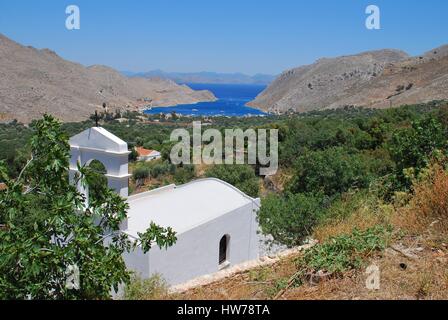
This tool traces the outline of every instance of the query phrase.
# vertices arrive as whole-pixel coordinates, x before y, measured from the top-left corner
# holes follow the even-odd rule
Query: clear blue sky
[[[318,58],[334,56],[381,48],[398,48],[415,55],[441,45],[448,43],[448,1],[444,0],[339,0],[317,0],[311,1],[289,0],[127,0],[48,0],[42,1],[0,0],[0,32],[20,43],[40,48],[49,47],[64,58],[87,65],[96,64],[105,64],[121,70],[144,71],[155,69],[186,72],[203,71],[258,73],[278,73],[290,67],[311,63]],[[79,5],[81,13],[81,30],[68,31],[65,27],[65,7],[71,4]],[[365,28],[365,9],[370,3],[380,6],[382,29],[373,31]]]

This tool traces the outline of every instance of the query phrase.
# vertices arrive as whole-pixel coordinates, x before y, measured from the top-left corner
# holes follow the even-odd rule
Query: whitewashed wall
[[[255,210],[259,207],[252,202],[244,206],[179,235],[176,244],[166,250],[153,247],[146,255],[130,253],[124,256],[125,261],[128,268],[137,272],[145,279],[158,272],[171,285],[182,283],[202,275],[209,274],[219,271],[219,243],[222,237],[226,234],[230,236],[227,260],[233,265],[258,258],[259,242],[257,233],[258,227]],[[146,267],[149,261],[149,269]]]

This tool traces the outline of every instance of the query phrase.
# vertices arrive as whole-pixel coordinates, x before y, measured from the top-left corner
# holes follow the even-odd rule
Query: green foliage
[[[297,260],[297,267],[300,273],[303,275],[309,272],[316,272],[320,270],[331,273],[335,276],[341,275],[342,273],[352,269],[359,269],[364,265],[366,258],[372,256],[375,252],[383,250],[386,248],[391,235],[392,228],[379,225],[361,232],[355,228],[351,234],[338,236],[330,239],[322,244],[318,244],[306,251],[304,255]]]
[[[125,219],[128,206],[121,197],[110,189],[104,189],[102,196],[91,199],[88,210],[84,206],[84,198],[68,180],[69,150],[67,136],[63,131],[59,122],[47,115],[33,124],[35,132],[31,140],[31,157],[16,179],[11,179],[4,165],[0,165],[0,179],[6,183],[7,189],[0,193],[0,220],[4,227],[0,229],[0,299],[100,299],[109,298],[112,287],[117,290],[120,283],[129,283],[130,277],[121,255],[140,245],[147,251],[154,242],[161,247],[172,245],[176,239],[174,231],[170,228],[162,228],[153,224],[137,241],[131,241],[119,229],[121,222]],[[68,266],[77,265],[80,271],[80,290],[66,288],[66,273]],[[77,179],[81,184],[88,185],[93,171],[86,167],[79,167],[81,174]]]
[[[378,201],[378,197],[373,190],[369,189],[365,189],[363,190],[359,190],[355,192],[349,192],[345,193],[341,196],[334,199],[328,207],[324,214],[322,216],[319,222],[319,225],[328,224],[332,225],[347,218],[355,212],[359,210],[366,210],[375,207]]]
[[[311,234],[313,226],[318,222],[325,209],[325,200],[323,196],[319,194],[290,194],[286,196],[282,196],[271,194],[261,200],[261,207],[258,214],[258,218],[263,234],[271,235],[276,242],[292,247],[301,244],[304,239]]]
[[[142,248],[145,253],[151,249],[154,242],[161,248],[165,248],[166,249],[174,244],[176,241],[175,233],[171,227],[164,228],[157,225],[153,222],[151,222],[149,227],[144,233],[136,232],[140,240],[140,244]]]
[[[157,140],[154,139],[144,143],[143,147],[150,150],[159,150],[161,146],[161,142]]]
[[[177,142],[166,141],[161,145],[161,149],[160,150],[162,159],[166,161],[171,161],[170,154],[172,149]]]
[[[21,124],[15,122],[8,124],[0,124],[0,160],[4,160],[8,170],[8,174],[14,177],[18,176],[19,172],[25,164],[28,158],[29,146],[28,142],[31,135],[31,129],[26,127]]]
[[[160,275],[156,274],[146,279],[142,279],[139,277],[134,275],[131,279],[130,283],[125,287],[123,298],[126,300],[137,300],[160,299],[168,294],[168,285],[164,279]]]
[[[137,183],[141,183],[145,179],[149,177],[154,179],[158,179],[164,181],[163,186],[170,183],[183,184],[188,183],[196,177],[196,170],[194,165],[181,165],[177,166],[166,161],[158,160],[147,162],[138,162],[136,166],[133,171],[133,178]]]
[[[267,280],[268,278],[272,273],[272,269],[268,266],[258,268],[249,270],[248,274],[250,281],[255,282],[263,282]]]
[[[89,171],[86,176],[87,183],[89,187],[89,198],[91,202],[93,198],[104,202],[103,196],[106,192],[105,191],[108,187],[107,178],[105,177],[106,171],[105,166],[101,162],[97,160],[93,160],[85,169]]]
[[[137,161],[138,156],[138,152],[134,149],[136,148],[131,148],[130,151],[130,155],[129,153],[128,159],[130,162],[134,162]]]
[[[389,147],[392,157],[396,164],[396,173],[398,181],[402,187],[409,188],[412,183],[412,178],[418,175],[422,169],[427,167],[436,150],[446,150],[447,144],[447,139],[446,132],[440,122],[433,116],[428,116],[424,118],[413,122],[412,127],[397,130],[390,143]],[[413,173],[410,175],[406,173]]]
[[[174,174],[176,170],[176,166],[171,164],[167,162],[162,162],[164,163],[158,163],[154,165],[151,169],[151,176],[155,178],[159,178],[161,176],[168,174]]]
[[[286,289],[288,287],[288,283],[289,279],[286,277],[280,277],[282,278],[275,279],[272,284],[272,285],[265,288],[264,290],[268,297],[274,298],[277,295],[279,291]]]
[[[294,178],[288,186],[288,190],[293,193],[308,192],[321,192],[326,195],[331,196],[342,193],[354,187],[361,188],[367,187],[371,179],[370,171],[364,158],[358,153],[351,153],[341,147],[332,147],[321,151],[308,151],[297,159],[295,166],[295,174]]]
[[[208,177],[212,177],[217,178],[226,182],[236,187],[248,195],[252,197],[257,197],[259,193],[259,181],[256,175],[254,170],[251,166],[247,165],[215,165],[208,169],[204,174]]]
[[[279,128],[280,165],[287,174],[293,169],[293,176],[284,195],[272,195],[263,199],[259,218],[263,233],[271,233],[276,241],[292,246],[301,243],[317,223],[333,218],[343,217],[364,203],[363,198],[371,190],[388,200],[395,191],[409,189],[412,180],[425,168],[434,155],[446,153],[446,139],[448,132],[448,108],[436,101],[431,103],[383,110],[350,107],[334,110],[314,111],[308,113],[266,117],[240,118],[214,117],[212,127],[221,131],[225,128]],[[0,124],[0,160],[5,160],[5,166],[0,169],[0,180],[8,183],[8,190],[0,193],[0,222],[9,226],[0,232],[0,270],[1,274],[0,292],[7,292],[0,297],[25,297],[28,293],[34,297],[66,298],[107,297],[109,288],[127,277],[120,257],[129,244],[117,234],[112,236],[115,244],[106,250],[102,247],[100,234],[106,229],[116,230],[125,215],[126,207],[106,188],[93,197],[90,212],[82,209],[83,198],[67,183],[67,152],[66,137],[92,126],[92,121],[62,124],[56,131],[41,122],[34,122],[28,127],[18,123]],[[186,128],[185,123],[204,118],[180,118],[175,121],[160,119],[159,115],[146,116],[148,123],[138,122],[139,113],[120,114],[130,120],[124,123],[112,120],[118,116],[103,116],[104,128],[124,139],[131,146],[139,144],[162,152],[163,160],[136,165],[145,175],[148,169],[152,178],[158,179],[159,185],[188,182],[195,177],[194,168],[187,166],[177,167],[169,162],[169,154],[175,142],[169,142],[170,132],[176,128]],[[211,167],[205,175],[224,180],[254,197],[259,194],[259,181],[252,166],[222,166]],[[89,275],[82,285],[84,292],[60,292],[64,269],[70,262],[81,265],[82,273]],[[162,240],[172,235],[172,230],[152,227],[148,234],[141,234],[145,241],[154,240],[163,246],[172,242]],[[97,179],[89,179],[96,171],[82,168],[91,192]],[[68,240],[68,247],[56,246],[48,240],[56,235]],[[39,136],[37,143],[27,143],[34,130]],[[359,194],[349,198],[352,188],[359,189]],[[104,220],[98,228],[92,225],[93,221]],[[33,159],[20,174],[32,154]],[[151,123],[155,118],[164,124]],[[55,289],[52,297],[47,293]],[[134,178],[142,174],[136,171]],[[56,289],[46,283],[53,283]]]
[[[174,174],[174,179],[177,184],[184,184],[192,180],[196,175],[195,166],[193,165],[182,165],[184,166],[177,167]]]
[[[132,174],[134,180],[136,181],[143,180],[149,177],[150,173],[150,169],[144,166],[137,166],[134,170]]]
[[[448,127],[448,108],[440,109],[440,102],[435,102],[424,105],[408,106],[386,110],[365,110],[349,108],[331,111],[311,112],[302,116],[292,117],[286,121],[287,127],[280,126],[280,164],[286,168],[293,167],[293,176],[286,186],[286,195],[269,197],[263,201],[261,212],[266,211],[260,222],[262,228],[277,233],[274,238],[289,245],[294,242],[294,234],[298,240],[310,233],[313,225],[334,217],[349,214],[355,205],[368,197],[364,195],[370,191],[389,201],[394,192],[410,187],[412,181],[429,163],[434,156],[446,152]],[[292,208],[294,203],[290,199],[292,194],[304,197],[309,194],[320,193],[327,197],[325,203],[329,208],[321,208],[320,221],[307,223],[306,219],[302,222],[308,226],[306,233],[300,224],[294,228],[287,227],[295,222]],[[359,190],[360,198],[351,204],[347,197],[352,189]],[[275,230],[274,225],[279,225],[283,229]]]

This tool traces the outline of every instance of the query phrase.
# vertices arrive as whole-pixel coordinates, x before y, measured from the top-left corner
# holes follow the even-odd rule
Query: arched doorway
[[[227,262],[228,264],[229,256],[228,258],[229,252],[229,246],[230,236],[228,235],[224,235],[221,239],[219,243],[219,265],[222,265],[226,263]]]

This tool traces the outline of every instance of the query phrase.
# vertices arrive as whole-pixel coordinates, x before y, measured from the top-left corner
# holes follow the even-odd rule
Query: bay
[[[235,116],[239,117],[246,116],[254,116],[267,115],[267,114],[257,109],[246,106],[247,103],[251,101],[267,87],[263,85],[231,84],[198,84],[186,84],[194,90],[210,90],[217,97],[217,101],[209,102],[202,102],[194,104],[187,104],[165,107],[153,107],[149,110],[145,110],[145,113],[150,114],[171,113],[175,112],[176,114],[198,116]]]

